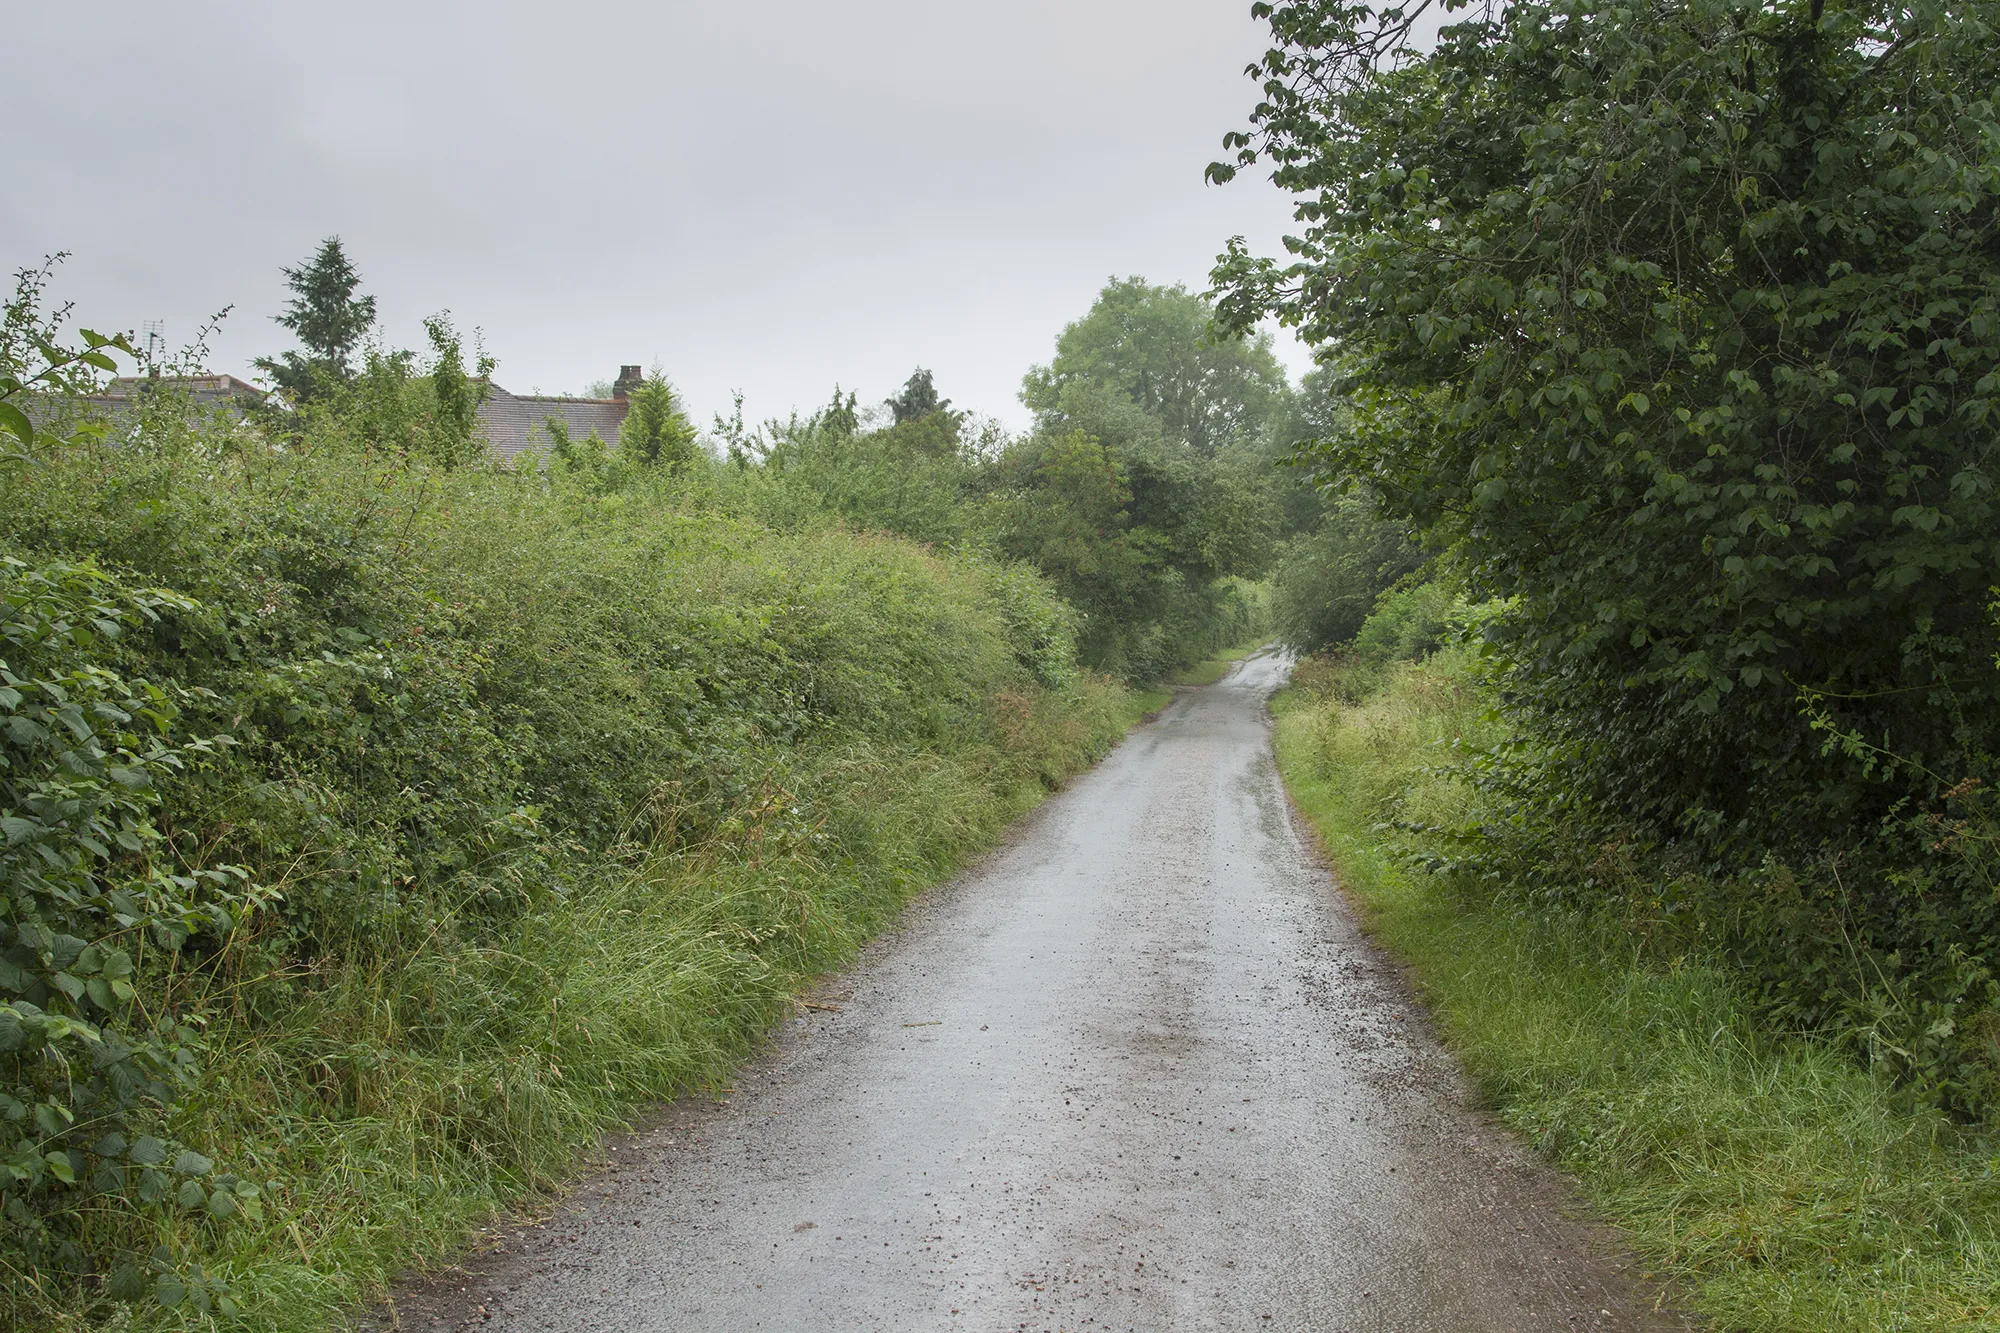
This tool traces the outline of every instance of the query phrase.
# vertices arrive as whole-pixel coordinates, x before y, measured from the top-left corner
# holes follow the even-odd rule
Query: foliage
[[[1261,575],[1289,517],[1286,505],[1302,478],[1274,479],[1270,462],[1284,450],[1270,441],[1296,423],[1282,371],[1262,342],[1203,341],[1208,305],[1180,289],[1150,288],[1134,278],[1107,288],[1090,315],[1066,331],[1053,368],[1031,372],[1024,397],[1037,406],[1036,428],[1015,439],[940,400],[928,371],[918,370],[883,412],[860,412],[856,393],[836,388],[830,404],[813,414],[746,429],[740,410],[714,424],[721,452],[730,463],[714,477],[722,505],[787,530],[811,528],[831,515],[855,528],[888,532],[941,546],[972,548],[1034,568],[1077,613],[1071,626],[1082,665],[1134,682],[1150,681],[1261,631],[1263,605],[1233,580]],[[1209,436],[1201,449],[1174,434],[1175,402],[1198,407]],[[1184,357],[1203,377],[1163,398],[1154,390],[1185,370]]]
[[[373,346],[365,350],[360,371],[344,382],[327,382],[294,413],[270,423],[270,427],[300,440],[336,436],[355,448],[397,453],[450,468],[484,460],[487,448],[477,417],[495,361],[477,349],[473,367],[467,369],[463,339],[446,313],[424,321],[430,356],[421,360],[414,351]],[[172,429],[171,414],[152,429]]]
[[[1464,630],[1468,617],[1467,608],[1450,585],[1434,580],[1392,590],[1383,594],[1354,637],[1352,648],[1355,658],[1374,665],[1421,660],[1447,645]]]
[[[1859,1332],[1988,1329],[2000,1311],[2000,1183],[1987,1142],[1820,1042],[1773,1036],[1738,973],[1684,947],[1655,902],[1673,886],[1650,880],[1639,916],[1572,909],[1525,912],[1450,868],[1457,850],[1439,832],[1479,819],[1484,795],[1439,755],[1497,747],[1507,738],[1468,651],[1453,649],[1393,671],[1357,698],[1349,662],[1302,662],[1295,689],[1278,700],[1277,754],[1290,791],[1323,840],[1347,891],[1360,901],[1370,933],[1408,965],[1444,1035],[1502,1119],[1573,1177],[1638,1249],[1647,1269],[1670,1281],[1669,1297],[1719,1329]]]
[[[134,983],[229,934],[264,898],[240,866],[176,863],[154,822],[162,782],[217,754],[230,738],[180,739],[173,735],[178,693],[117,670],[117,646],[127,632],[199,608],[169,591],[126,586],[92,564],[54,561],[35,566],[0,552],[0,963],[0,1263],[68,1276],[89,1269],[92,1221],[107,1214],[193,1212],[220,1224],[261,1215],[260,1191],[199,1152],[142,1130],[191,1080],[201,1041],[173,1015],[148,1006]],[[137,356],[127,339],[83,331],[81,348],[58,344],[61,315],[41,317],[48,267],[21,273],[0,344],[0,421],[20,445],[10,461],[40,467],[71,443],[48,429],[38,433],[16,401],[90,389],[96,372],[116,371],[111,352]],[[234,1302],[199,1269],[158,1248],[117,1265],[106,1275],[107,1289],[128,1298],[148,1291],[163,1304],[232,1311]]]
[[[38,431],[34,415],[43,415],[48,402],[71,398],[93,387],[99,372],[116,373],[115,353],[138,359],[127,334],[107,336],[86,328],[77,331],[82,345],[61,346],[61,327],[68,308],[50,314],[44,311],[45,295],[55,267],[66,256],[54,255],[39,268],[16,271],[15,291],[0,315],[0,469],[32,462]]]
[[[809,522],[782,533],[713,505],[726,464],[650,467],[622,449],[510,472],[478,461],[473,377],[448,321],[436,320],[427,359],[373,349],[353,380],[270,422],[233,423],[159,403],[117,433],[36,434],[34,463],[0,472],[0,829],[1,1115],[19,1103],[0,1149],[0,1324],[99,1328],[145,1285],[153,1304],[242,1311],[269,1327],[319,1319],[412,1262],[458,1243],[485,1212],[559,1179],[585,1141],[645,1103],[721,1073],[807,975],[837,963],[908,894],[988,843],[1007,819],[1094,757],[1124,725],[1124,692],[1075,667],[1073,615],[1032,570]],[[933,416],[893,434],[899,451],[948,463]]]
[[[931,371],[920,367],[912,373],[899,394],[885,401],[884,405],[890,410],[895,425],[900,426],[916,422],[937,413],[945,413],[957,418],[963,415],[953,412],[949,399],[941,399],[936,389]]]
[[[292,295],[275,321],[295,334],[305,351],[284,353],[276,358],[260,358],[254,363],[286,396],[301,403],[353,378],[353,358],[375,321],[375,297],[354,295],[361,281],[337,236],[327,238],[312,257],[297,267],[282,270]]]
[[[938,412],[884,429],[861,429],[854,394],[836,391],[829,407],[807,418],[769,423],[759,432],[723,436],[725,445],[740,462],[736,474],[725,479],[732,502],[781,527],[808,525],[831,513],[860,528],[882,531],[946,546],[978,541],[977,499],[980,465],[975,442],[965,439],[963,423],[951,412]]]
[[[1671,878],[1712,886],[1681,906],[1753,979],[1767,1012],[1886,1050],[1961,1109],[1985,1097],[2000,929],[1991,864],[1940,853],[1935,824],[1992,781],[2000,687],[1987,591],[1997,578],[1992,477],[1999,352],[2000,53],[1987,7],[1958,3],[1507,3],[1445,30],[1434,54],[1383,59],[1409,12],[1313,0],[1260,6],[1278,41],[1258,66],[1265,92],[1235,166],[1268,161],[1307,226],[1284,267],[1233,248],[1216,271],[1232,320],[1276,312],[1337,354],[1354,417],[1313,451],[1325,471],[1366,482],[1389,508],[1449,546],[1473,596],[1504,598],[1486,631],[1504,659],[1506,706],[1527,732],[1490,773],[1519,826],[1548,834],[1532,858],[1494,849],[1487,870],[1567,895],[1587,883],[1554,870],[1561,846],[1617,846]]]
[[[1036,432],[1004,453],[993,469],[992,512],[1001,549],[1038,563],[1086,616],[1081,642],[1085,661],[1133,679],[1155,678],[1228,644],[1228,634],[1252,634],[1253,605],[1235,594],[1227,579],[1260,577],[1291,521],[1286,494],[1303,483],[1277,475],[1271,465],[1291,443],[1293,396],[1266,339],[1217,335],[1208,302],[1179,288],[1152,287],[1135,278],[1109,283],[1086,316],[1063,330],[1053,362],[1028,372],[1022,398],[1036,413]]]
[[[620,447],[643,463],[673,470],[687,468],[701,453],[697,430],[685,413],[679,394],[656,365],[639,385],[630,391],[628,412],[620,431]]]
[[[1086,663],[1133,680],[1152,679],[1253,632],[1243,604],[1224,577],[1246,565],[1241,528],[1245,508],[1223,479],[1191,457],[1133,447],[1122,452],[1086,431],[1046,429],[1005,453],[994,468],[988,515],[997,549],[1042,571],[1083,617],[1079,648]]]
[[[1256,435],[1265,417],[1286,396],[1285,378],[1265,336],[1245,337],[1211,330],[1214,313],[1206,301],[1179,286],[1160,288],[1135,277],[1108,282],[1086,316],[1063,329],[1051,363],[1031,369],[1024,382],[1023,401],[1040,416],[1060,413],[1064,389],[1073,385],[1088,385],[1118,393],[1157,422],[1168,437],[1210,457],[1233,440]]]
[[[167,1107],[195,1074],[200,1039],[170,1014],[148,1010],[133,982],[172,964],[183,949],[223,941],[262,897],[240,866],[176,867],[153,820],[162,784],[214,753],[228,738],[177,740],[171,733],[177,710],[165,688],[117,673],[103,659],[126,631],[195,605],[168,592],[126,588],[94,566],[0,558],[0,711],[0,887],[0,1110],[9,1138],[0,1161],[1,1241],[29,1266],[63,1274],[88,1271],[87,1216],[109,1210],[186,1209],[224,1221],[262,1216],[258,1187],[229,1173],[215,1174],[211,1159],[141,1131],[140,1115]],[[110,1290],[129,1298],[150,1288],[171,1305],[189,1289],[189,1276],[157,1256],[145,1264],[129,1260],[109,1275]],[[208,1304],[208,1285],[195,1282],[197,1303]]]
[[[1345,494],[1329,501],[1319,522],[1284,545],[1271,575],[1274,620],[1280,636],[1299,653],[1317,653],[1351,640],[1374,611],[1378,597],[1419,566],[1423,557],[1403,525],[1379,519],[1366,497]]]

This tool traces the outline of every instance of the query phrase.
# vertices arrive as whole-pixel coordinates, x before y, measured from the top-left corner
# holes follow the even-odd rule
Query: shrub
[[[0,1250],[6,1314],[19,1324],[94,1326],[139,1290],[200,1309],[321,1310],[456,1240],[482,1212],[558,1178],[582,1141],[644,1103],[725,1068],[803,976],[835,963],[909,894],[991,839],[1008,817],[1089,761],[1118,730],[1121,693],[1075,669],[1069,612],[1032,571],[815,523],[786,534],[717,507],[708,466],[500,469],[431,446],[452,437],[437,372],[388,355],[282,424],[282,436],[157,408],[112,430],[22,440],[30,462],[0,472],[0,874],[0,1114],[11,1129],[0,1170]],[[401,1165],[350,1190],[351,1152]],[[298,1269],[299,1226],[312,1230],[317,1273]]]

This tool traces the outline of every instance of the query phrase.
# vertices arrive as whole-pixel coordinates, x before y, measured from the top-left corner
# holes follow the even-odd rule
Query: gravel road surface
[[[389,1320],[403,1327],[697,1333],[749,1330],[1140,1330],[1286,1330],[1453,1333],[1680,1329],[1556,1176],[1472,1108],[1465,1087],[1395,972],[1360,935],[1350,910],[1294,823],[1270,755],[1266,698],[1288,671],[1284,658],[1260,654],[1214,686],[1186,691],[1099,766],[1026,820],[1003,850],[922,901],[845,976],[831,983],[723,1098],[687,1101],[607,1155],[615,1163],[544,1224],[506,1230],[465,1268],[400,1292]]]

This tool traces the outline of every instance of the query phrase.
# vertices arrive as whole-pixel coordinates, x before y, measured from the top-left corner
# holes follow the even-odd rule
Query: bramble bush
[[[0,416],[19,462],[0,466],[0,1100],[0,1326],[81,1328],[234,1310],[266,1327],[309,1326],[415,1262],[450,1252],[489,1211],[560,1180],[583,1144],[649,1101],[722,1074],[804,977],[836,964],[908,896],[993,839],[1007,819],[1091,760],[1122,729],[1125,693],[1075,666],[1072,615],[1032,570],[847,530],[825,512],[781,533],[728,508],[707,460],[498,469],[463,450],[466,373],[449,326],[435,322],[427,361],[382,352],[277,423],[208,417],[162,393],[128,415],[94,421],[73,401],[88,377],[17,373],[60,358],[26,301],[12,367],[28,411]]]

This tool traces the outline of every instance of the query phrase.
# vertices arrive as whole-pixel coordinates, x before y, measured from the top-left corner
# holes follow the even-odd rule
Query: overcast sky
[[[351,0],[336,6],[221,0],[11,5],[7,77],[1,84],[0,258],[12,269],[69,249],[56,289],[88,324],[127,329],[158,318],[178,345],[211,310],[234,306],[210,358],[211,369],[245,374],[251,358],[291,345],[271,319],[285,297],[278,269],[341,234],[396,345],[420,344],[422,317],[446,308],[500,359],[496,380],[515,392],[574,392],[630,361],[663,364],[704,423],[740,389],[752,419],[821,404],[836,381],[878,401],[922,363],[958,404],[1020,424],[1019,378],[1113,273],[1199,286],[1230,234],[1274,249],[1290,217],[1284,199],[1262,178],[1206,187],[1201,172],[1257,97],[1242,68],[1262,47],[1246,0],[768,0],[764,3]]]

